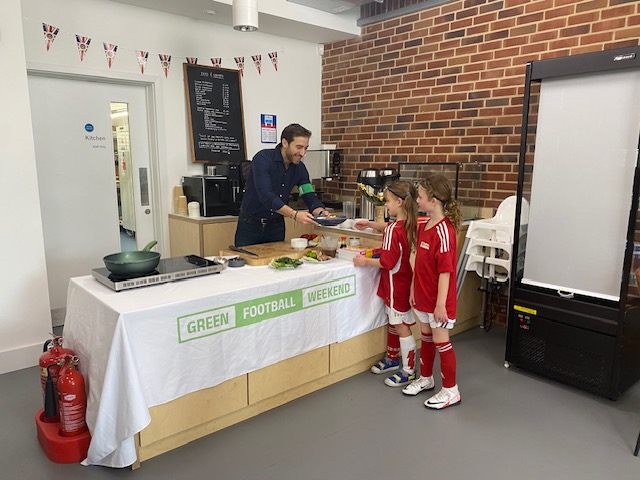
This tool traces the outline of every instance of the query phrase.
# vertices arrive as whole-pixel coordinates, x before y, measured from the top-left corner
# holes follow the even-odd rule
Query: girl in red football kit
[[[449,331],[455,324],[457,295],[456,288],[457,249],[456,234],[461,218],[459,207],[452,196],[452,188],[448,179],[441,175],[433,175],[420,183],[417,201],[420,211],[430,214],[428,218],[418,222],[415,265],[410,301],[420,322],[422,337],[420,353],[420,377],[402,389],[404,394],[413,395],[434,388],[433,371],[436,349],[440,356],[442,383],[442,389],[424,403],[427,408],[440,409],[459,404],[461,399],[456,379],[456,357],[449,338]]]
[[[384,191],[385,205],[391,217],[396,217],[394,222],[386,223],[363,220],[356,222],[355,227],[360,230],[370,227],[383,233],[381,253],[379,259],[367,258],[363,255],[354,256],[354,265],[359,266],[369,265],[379,267],[381,272],[377,295],[384,300],[389,320],[388,355],[370,369],[375,373],[384,373],[395,370],[401,366],[397,356],[398,346],[402,362],[402,369],[385,379],[385,384],[394,387],[405,386],[415,379],[415,367],[416,343],[409,326],[415,323],[409,300],[412,277],[412,269],[409,260],[410,254],[415,243],[417,208],[415,187],[410,182],[398,181],[389,185]],[[393,328],[398,336],[394,336]],[[399,342],[396,347],[393,342]]]

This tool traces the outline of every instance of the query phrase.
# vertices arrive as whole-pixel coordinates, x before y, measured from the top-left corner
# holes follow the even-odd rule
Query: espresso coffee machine
[[[229,215],[238,215],[242,200],[245,183],[243,172],[246,168],[244,164],[248,162],[215,165],[213,170],[211,165],[205,167],[205,172],[216,173],[212,175],[206,175],[186,176],[182,178],[183,190],[188,202],[194,201],[200,203],[200,215],[206,217]]]

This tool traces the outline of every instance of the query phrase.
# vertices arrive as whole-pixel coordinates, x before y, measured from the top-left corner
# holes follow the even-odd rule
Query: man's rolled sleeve
[[[320,201],[315,193],[309,193],[307,194],[302,196],[302,198],[305,202],[308,208],[311,213],[318,208],[323,208],[324,210],[324,205]]]

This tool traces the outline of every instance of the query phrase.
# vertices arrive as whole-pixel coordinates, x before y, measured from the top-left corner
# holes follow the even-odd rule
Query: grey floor
[[[381,377],[366,372],[146,462],[137,470],[54,464],[48,461],[37,442],[33,417],[40,404],[39,378],[37,367],[0,375],[0,409],[3,427],[0,431],[0,479],[47,479],[56,480],[133,478],[137,480],[164,479],[280,480],[291,479],[456,479],[518,480],[541,479],[565,480],[640,479],[640,458],[632,455],[640,425],[640,383],[615,402],[589,395],[503,366],[504,330],[495,327],[487,334],[478,328],[453,337],[459,368],[458,380],[462,396],[461,405],[441,411],[429,411],[422,406],[427,395],[410,398],[403,396],[400,391],[384,386]]]

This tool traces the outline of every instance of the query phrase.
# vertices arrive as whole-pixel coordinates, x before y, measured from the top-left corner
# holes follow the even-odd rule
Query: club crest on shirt
[[[422,248],[428,250],[429,250],[430,247],[428,243],[423,241],[422,240],[420,244],[420,248]]]

